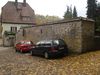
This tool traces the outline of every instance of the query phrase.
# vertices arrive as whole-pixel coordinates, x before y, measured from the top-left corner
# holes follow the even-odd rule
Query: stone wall
[[[95,50],[100,50],[100,36],[95,36],[94,39],[95,44],[94,42]]]
[[[0,20],[0,38],[2,38],[2,30],[1,19]]]
[[[94,23],[89,21],[82,21],[82,51],[85,52],[88,50],[94,50],[95,46],[94,48],[94,30],[95,26],[94,28]]]
[[[48,23],[43,25],[31,27],[28,27],[20,29],[20,30],[16,35],[16,42],[20,40],[31,40],[35,43],[40,40],[49,39],[54,39],[59,38],[64,40],[68,46],[69,50],[69,52],[78,52],[76,53],[86,52],[89,48],[89,51],[92,47],[92,44],[91,43],[93,42],[94,32],[94,21],[85,19],[83,18],[78,18],[80,19],[68,20],[70,21],[64,20],[58,22],[50,23]]]

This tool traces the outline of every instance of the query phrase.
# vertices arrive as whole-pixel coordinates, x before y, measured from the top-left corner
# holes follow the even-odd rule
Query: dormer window
[[[30,17],[28,16],[23,16],[22,19],[24,21],[30,21]]]
[[[26,10],[28,9],[25,7],[23,7],[21,11],[20,15],[23,21],[30,21],[31,19],[30,12]]]

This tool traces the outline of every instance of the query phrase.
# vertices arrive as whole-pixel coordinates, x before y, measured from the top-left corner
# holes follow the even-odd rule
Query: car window
[[[41,42],[37,42],[36,45],[37,46],[42,46]]]
[[[37,44],[37,46],[43,46],[41,44]]]
[[[19,44],[21,44],[21,42],[16,43]]]
[[[53,45],[59,45],[59,44],[58,40],[54,40],[53,43]]]
[[[36,45],[40,45],[41,43],[42,42],[37,42]]]
[[[51,43],[44,43],[43,46],[51,46]]]
[[[65,45],[65,42],[63,40],[59,40],[59,45]]]
[[[34,44],[30,41],[21,41],[20,44]]]
[[[28,42],[24,42],[24,44],[32,44],[29,40]]]
[[[42,42],[37,42],[36,45],[39,46],[51,46],[51,42],[49,41],[40,41]]]
[[[24,41],[21,41],[20,44],[24,44]]]

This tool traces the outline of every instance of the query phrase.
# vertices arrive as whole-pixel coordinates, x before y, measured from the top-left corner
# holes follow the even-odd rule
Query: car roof
[[[53,41],[51,40],[43,40],[38,42],[36,43],[51,43]]]
[[[30,42],[30,40],[20,40],[22,41],[18,41],[21,42]]]
[[[42,41],[37,41],[40,42],[52,42],[54,40],[40,40]]]
[[[53,39],[51,40],[46,40],[38,41],[37,44],[40,43],[52,43],[52,41],[58,41],[60,39]]]

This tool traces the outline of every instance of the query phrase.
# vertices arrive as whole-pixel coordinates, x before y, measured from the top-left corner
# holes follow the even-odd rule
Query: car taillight
[[[57,52],[57,49],[53,47],[51,47],[51,51],[53,52]]]

